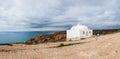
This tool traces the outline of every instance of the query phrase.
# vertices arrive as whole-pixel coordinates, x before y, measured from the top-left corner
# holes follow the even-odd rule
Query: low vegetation
[[[84,44],[89,42],[77,42],[75,43],[70,43],[66,44],[62,43],[59,45],[51,48],[57,48],[69,46],[80,44]]]
[[[105,29],[101,30],[93,30],[93,35],[97,35],[98,34],[102,35],[109,34],[113,33],[120,32],[120,29]]]
[[[0,44],[2,47],[4,45],[13,46],[13,44]]]

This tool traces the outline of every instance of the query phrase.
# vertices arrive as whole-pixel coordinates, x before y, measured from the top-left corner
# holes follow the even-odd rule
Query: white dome
[[[70,29],[73,30],[87,30],[89,28],[87,26],[78,24],[74,26]]]

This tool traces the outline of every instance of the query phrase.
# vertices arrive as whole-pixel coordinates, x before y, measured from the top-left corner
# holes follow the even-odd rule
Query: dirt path
[[[22,45],[5,46],[0,46],[0,59],[119,59],[120,57],[120,33],[115,33],[113,34],[112,34],[101,36],[98,37],[98,40],[95,40],[95,38],[90,38],[85,40],[75,41],[65,42],[49,43],[42,44],[36,45],[24,45],[20,44]],[[73,45],[68,46],[58,47],[56,47],[62,43],[67,44],[71,44],[71,42]],[[81,43],[79,44],[74,44],[73,43]]]

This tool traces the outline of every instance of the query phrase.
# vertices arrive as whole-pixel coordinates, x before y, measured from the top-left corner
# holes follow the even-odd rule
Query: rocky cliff
[[[52,42],[65,41],[66,39],[66,32],[56,32],[56,33],[45,35],[37,36],[34,38],[32,38],[26,41],[25,43],[28,44],[35,44],[48,42]]]

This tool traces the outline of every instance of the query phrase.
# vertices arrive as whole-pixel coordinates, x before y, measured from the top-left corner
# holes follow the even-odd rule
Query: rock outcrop
[[[59,42],[57,41],[61,42],[59,41],[65,41],[66,39],[66,33],[64,32],[59,32],[55,33],[46,35],[37,36],[34,38],[32,38],[26,41],[25,43],[28,44],[35,44],[39,43],[52,42]]]

